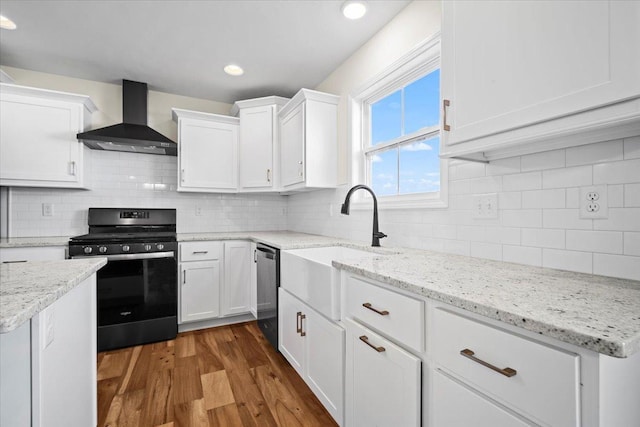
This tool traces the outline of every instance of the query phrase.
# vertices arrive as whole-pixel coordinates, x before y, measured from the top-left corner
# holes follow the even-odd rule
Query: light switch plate
[[[497,193],[489,193],[487,194],[473,195],[473,219],[493,219],[498,218],[498,204]]]

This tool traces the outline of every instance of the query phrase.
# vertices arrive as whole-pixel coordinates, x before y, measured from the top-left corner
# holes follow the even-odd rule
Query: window
[[[351,114],[352,124],[352,151],[353,181],[367,184],[374,190],[382,207],[446,207],[446,162],[439,159],[440,145],[440,79],[439,36],[425,42],[390,67],[352,96]]]

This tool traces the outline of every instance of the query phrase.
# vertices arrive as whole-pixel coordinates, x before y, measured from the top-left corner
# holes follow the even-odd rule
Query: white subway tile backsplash
[[[640,158],[640,136],[634,136],[636,137],[624,138],[624,159],[635,159]]]
[[[543,188],[547,189],[552,188],[581,187],[580,186],[592,185],[592,166],[577,166],[558,169],[547,170],[543,171],[542,180]]]
[[[624,207],[640,207],[640,183],[636,183],[632,184],[624,184]],[[609,202],[609,203],[611,207],[611,202]]]
[[[503,248],[503,261],[535,266],[542,266],[542,249],[538,248],[522,246],[504,245]]]
[[[640,232],[624,232],[624,254],[629,255],[640,256]]]
[[[503,176],[503,191],[512,191],[533,190],[542,189],[542,172],[529,172],[527,173],[522,173],[506,175]]]
[[[519,173],[520,171],[521,157],[511,157],[513,158],[500,159],[492,161],[486,165],[486,176],[499,175],[504,175],[508,174]]]
[[[537,228],[542,227],[542,209],[522,209],[518,210],[502,210],[502,225],[506,227],[520,227]]]
[[[566,248],[571,250],[617,254],[623,254],[623,232],[598,231],[566,230]]]
[[[522,192],[502,192],[498,194],[498,209],[518,209],[522,208]],[[469,209],[471,209],[471,205],[470,203]],[[472,200],[472,197],[467,199]]]
[[[614,184],[635,183],[640,182],[640,159],[634,159],[624,161],[598,164],[593,166],[593,180],[594,184]]]
[[[481,226],[459,226],[457,232],[457,240],[477,241],[481,242],[486,241],[486,237],[487,233],[486,228]]]
[[[498,260],[498,261],[502,260],[502,245],[498,244],[477,242],[472,241],[470,254],[474,257],[487,259]]]
[[[615,255],[597,253],[593,253],[593,273],[599,275],[620,277],[635,280],[640,280],[640,257],[633,256]]]
[[[593,229],[598,230],[623,231],[640,231],[640,208],[608,208],[608,218],[604,219],[593,220]]]
[[[471,243],[469,241],[457,240],[445,240],[443,243],[443,251],[449,253],[466,256],[470,256],[470,247]]]
[[[521,240],[521,228],[505,227],[501,227],[491,226],[486,228],[486,241],[492,243],[497,243],[513,245],[519,245]]]
[[[465,162],[454,167],[452,167],[455,179],[463,179],[481,177],[485,177],[485,164],[476,162]]]
[[[553,189],[551,190],[542,190],[526,191],[522,192],[522,207],[526,209],[537,208],[564,208],[566,204],[566,193],[565,189]]]
[[[593,219],[581,219],[579,216],[579,209],[543,209],[543,227],[551,229],[584,229],[589,230],[593,228]]]
[[[471,179],[471,190],[473,194],[490,193],[497,192],[502,190],[502,176],[491,176],[489,177],[484,177]]]
[[[580,188],[576,187],[571,187],[573,188],[568,188],[564,191],[566,191],[566,208],[573,208],[578,209],[579,207],[580,192]]]
[[[624,185],[619,184],[617,185],[608,185],[607,187],[608,203],[608,207],[624,207]]]
[[[550,249],[545,248],[543,251],[543,267],[550,268],[587,273],[592,273],[593,269],[593,257],[592,253]]]
[[[448,239],[456,239],[457,235],[457,227],[454,225],[433,225],[433,236],[437,238]]]
[[[538,170],[561,168],[565,167],[565,150],[552,150],[554,151],[549,151],[522,156],[521,161],[521,171],[524,172]]]
[[[531,209],[542,208],[542,190],[533,190],[529,191],[522,191],[522,208]]]
[[[579,146],[566,149],[566,167],[593,164],[605,162],[617,161],[623,159],[623,140],[615,140],[598,143]]]
[[[549,248],[556,248],[561,249],[565,248],[566,230],[540,229],[532,229],[523,228],[521,231],[521,243],[523,246],[527,246]]]

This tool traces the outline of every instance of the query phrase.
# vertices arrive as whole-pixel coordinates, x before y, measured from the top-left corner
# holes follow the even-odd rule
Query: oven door
[[[177,263],[175,251],[166,252],[112,255],[106,256],[109,263],[97,272],[97,294],[98,326],[101,327],[126,323],[143,321],[167,317],[175,317],[177,313]]]

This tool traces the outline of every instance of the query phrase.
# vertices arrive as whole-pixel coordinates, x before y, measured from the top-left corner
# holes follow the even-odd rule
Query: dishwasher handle
[[[259,247],[257,247],[257,251],[263,256],[268,259],[275,260],[276,258],[276,252],[267,248]]]

